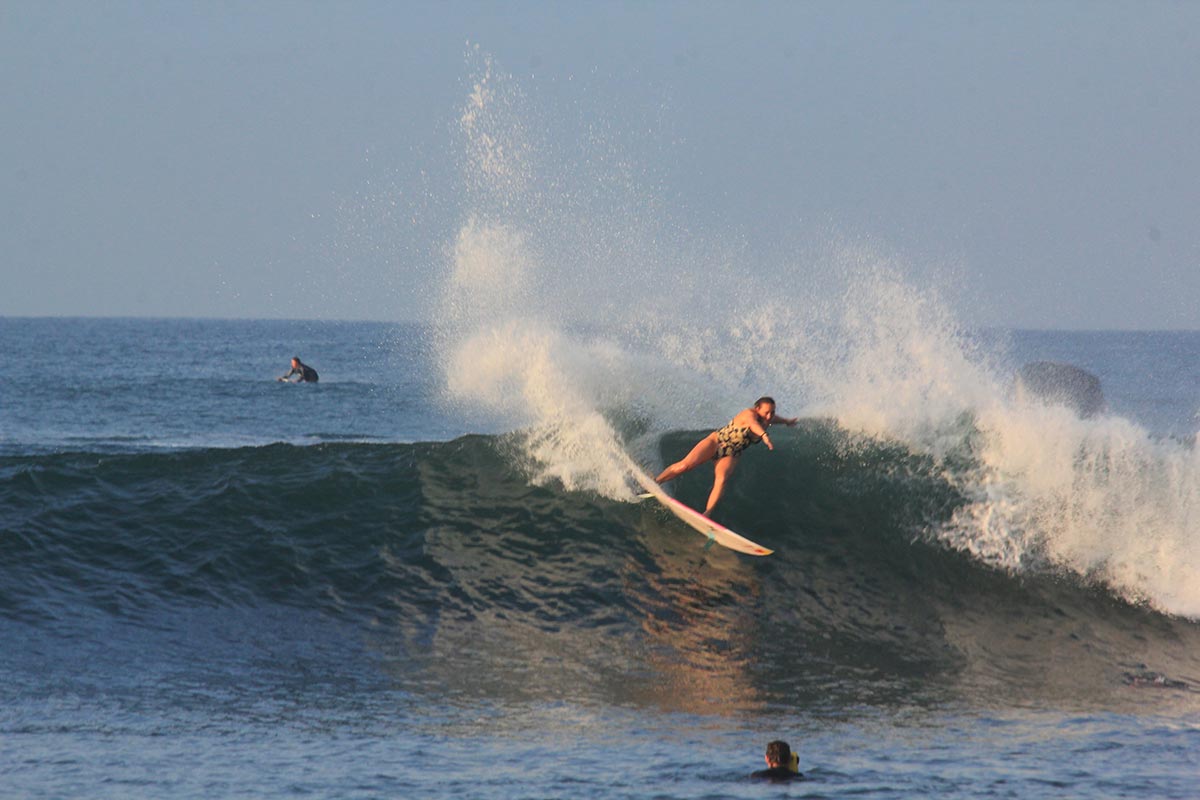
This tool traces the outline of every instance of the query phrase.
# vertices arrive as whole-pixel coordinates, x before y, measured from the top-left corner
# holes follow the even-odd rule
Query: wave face
[[[1148,669],[1187,682],[1200,674],[1200,630],[1193,623],[1120,602],[1087,581],[1057,574],[1018,576],[995,570],[938,542],[927,531],[953,519],[969,502],[929,456],[848,434],[831,422],[811,420],[779,434],[778,450],[746,453],[721,512],[723,521],[778,550],[769,559],[752,559],[714,548],[654,505],[614,500],[594,492],[532,484],[523,437],[466,437],[446,443],[403,445],[335,444],[119,455],[65,454],[0,459],[0,503],[7,521],[0,542],[0,611],[6,624],[78,641],[101,636],[114,620],[137,632],[167,629],[199,607],[230,615],[336,619],[359,628],[384,670],[409,691],[466,698],[567,696],[704,711],[802,703],[813,708],[916,702],[1063,702],[1110,707],[1164,693],[1133,693],[1122,676]],[[697,504],[707,491],[707,476],[698,471],[679,480],[680,499]],[[673,434],[661,442],[665,458],[686,451],[698,432]]]

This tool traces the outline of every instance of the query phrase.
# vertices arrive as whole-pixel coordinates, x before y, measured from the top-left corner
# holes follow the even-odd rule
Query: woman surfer
[[[758,441],[763,441],[769,449],[774,450],[766,428],[777,421],[792,427],[796,424],[797,418],[776,417],[775,402],[772,397],[762,397],[757,400],[752,407],[742,410],[724,427],[711,433],[694,446],[685,458],[667,467],[656,479],[657,483],[662,484],[711,460],[714,464],[714,483],[703,515],[708,516],[722,496],[726,480],[736,465],[741,452]]]

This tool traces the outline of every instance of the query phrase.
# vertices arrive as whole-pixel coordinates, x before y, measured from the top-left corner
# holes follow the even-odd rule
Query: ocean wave
[[[380,653],[401,672],[432,660],[457,680],[482,668],[509,691],[519,691],[521,671],[561,666],[556,681],[592,680],[618,687],[623,671],[649,669],[670,676],[671,693],[690,708],[717,686],[727,699],[761,697],[764,684],[783,696],[816,702],[885,701],[890,697],[1050,684],[1056,694],[1080,696],[1100,685],[1128,687],[1120,676],[1145,664],[1163,675],[1197,675],[1196,647],[1178,647],[1180,639],[1200,644],[1197,625],[1122,602],[1081,578],[1005,572],[945,546],[934,533],[968,502],[936,461],[898,445],[854,436],[830,421],[810,420],[777,436],[777,450],[747,452],[719,512],[722,521],[778,551],[768,559],[751,559],[715,548],[653,504],[534,482],[519,435],[404,445],[329,444],[113,455],[82,453],[0,459],[0,563],[0,613],[11,620],[68,633],[98,613],[139,625],[158,625],[180,609],[285,607],[349,622],[379,640]],[[699,503],[707,490],[707,476],[702,469],[679,479],[676,491],[685,502]],[[667,459],[689,448],[696,434],[680,432],[663,438],[661,455]],[[1061,675],[1064,653],[1074,666]]]

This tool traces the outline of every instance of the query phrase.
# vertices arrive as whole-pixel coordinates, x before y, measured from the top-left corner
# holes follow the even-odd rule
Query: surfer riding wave
[[[655,480],[659,485],[710,461],[714,461],[714,482],[704,513],[707,517],[719,501],[724,491],[726,481],[732,473],[742,451],[757,442],[763,441],[769,449],[774,450],[767,429],[772,423],[779,422],[793,427],[798,419],[776,416],[776,405],[773,398],[765,396],[758,399],[752,407],[742,410],[725,426],[711,433],[695,445],[686,457],[663,470]]]

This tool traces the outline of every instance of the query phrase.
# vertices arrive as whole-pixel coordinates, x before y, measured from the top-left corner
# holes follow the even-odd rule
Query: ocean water
[[[778,398],[802,422],[743,455],[719,518],[778,551],[761,560],[714,548],[658,508],[638,503],[610,457],[614,442],[652,467],[683,454],[710,424],[739,410],[737,402],[673,416],[642,402],[569,405],[560,419],[536,409],[536,377],[490,376],[496,395],[474,415],[469,401],[496,355],[471,346],[473,384],[444,356],[448,333],[428,325],[306,322],[8,318],[0,321],[0,745],[4,797],[763,797],[1195,797],[1200,747],[1200,631],[1196,566],[1200,543],[1193,504],[1200,481],[1193,443],[1200,334],[985,332],[959,346],[996,378],[997,394],[948,420],[873,417],[857,406],[830,415],[833,395]],[[1014,395],[998,364],[1069,360],[1101,378],[1109,409],[1095,418]],[[585,346],[589,373],[622,364],[631,381],[658,356],[590,331],[549,337],[563,351]],[[748,781],[771,738],[791,741],[808,780],[785,787]],[[572,364],[509,336],[510,365]],[[275,383],[295,354],[321,371],[316,386]],[[678,497],[701,504],[711,473],[701,469],[677,481]],[[514,391],[527,418],[506,418],[500,400]]]
[[[988,330],[959,291],[864,238],[804,230],[799,248],[756,241],[667,201],[651,170],[625,155],[619,118],[545,107],[476,49],[453,157],[462,179],[448,197],[365,195],[346,236],[384,220],[425,221],[450,208],[459,220],[429,259],[435,278],[416,286],[428,324],[118,319],[0,319],[0,798],[762,798],[1196,798],[1200,767],[1200,334]],[[655,505],[637,502],[622,453],[656,470],[764,393],[801,422],[744,453],[716,517],[777,552],[760,560],[713,547]],[[1013,377],[1036,360],[1072,365],[1100,380],[1102,410],[1032,392]],[[776,737],[797,750],[806,781],[766,786],[747,779]],[[698,468],[669,487],[684,503],[703,504],[712,471]],[[295,355],[321,372],[315,386],[276,383]],[[410,279],[404,263],[381,287]],[[373,228],[371,246],[399,233]]]

